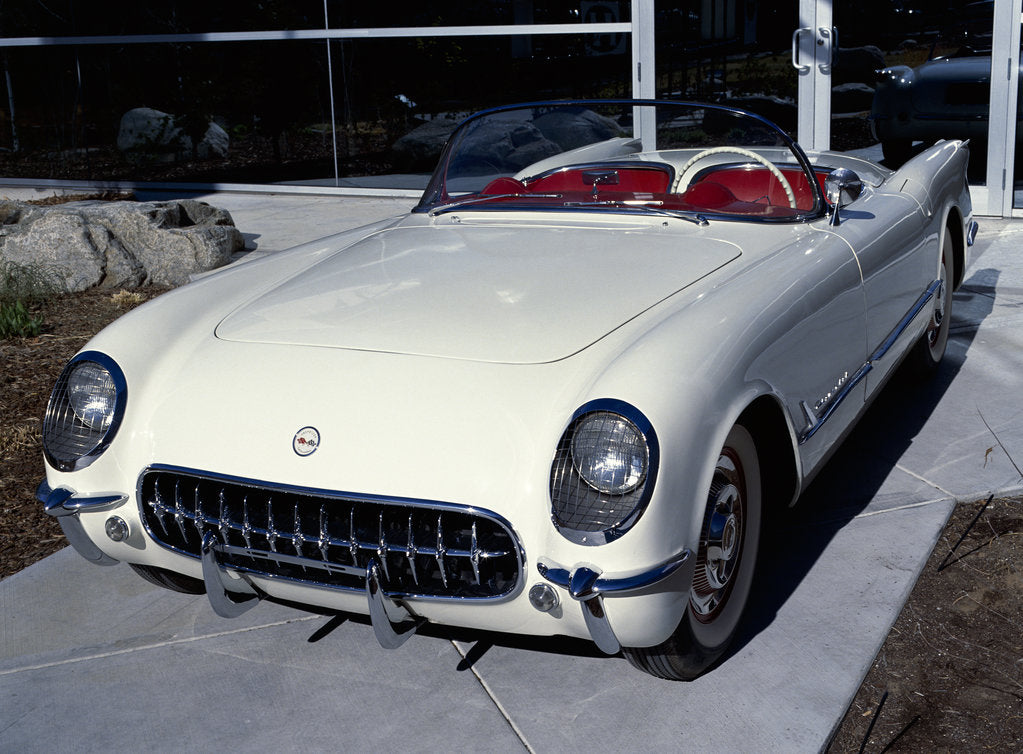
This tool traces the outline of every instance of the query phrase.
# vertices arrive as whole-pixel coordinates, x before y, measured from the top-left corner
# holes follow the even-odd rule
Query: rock
[[[837,113],[851,113],[869,111],[872,106],[874,89],[866,84],[858,83],[847,83],[832,87],[832,112]]]
[[[43,207],[10,201],[0,201],[0,259],[24,265],[44,266],[55,270],[70,292],[94,288],[131,288],[146,284],[179,285],[188,281],[191,275],[218,267],[230,261],[231,253],[243,249],[244,241],[228,212],[195,200],[156,202],[101,201],[93,200]]]
[[[457,121],[446,118],[436,118],[424,123],[398,139],[391,147],[401,166],[410,169],[433,169],[448,138],[458,125]]]
[[[598,114],[588,109],[581,108],[573,112],[563,109],[541,115],[533,120],[536,127],[545,138],[560,146],[564,152],[582,146],[626,135],[614,120]]]
[[[846,83],[872,83],[877,80],[876,71],[885,68],[884,54],[878,47],[871,45],[852,48],[840,48],[835,59],[832,75],[832,82],[835,86]]]
[[[192,156],[192,140],[175,122],[175,116],[150,108],[131,109],[122,116],[117,139],[117,146],[121,151],[141,153],[167,159],[186,159]],[[229,145],[229,137],[226,131],[216,123],[211,122],[202,140],[194,151],[202,159],[227,156]]]

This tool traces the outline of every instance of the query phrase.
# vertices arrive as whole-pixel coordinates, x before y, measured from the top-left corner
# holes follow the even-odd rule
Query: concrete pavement
[[[150,586],[123,565],[99,569],[67,549],[0,583],[0,752],[258,749],[363,751],[368,749],[575,752],[653,750],[816,751],[826,744],[899,612],[955,502],[1022,490],[1020,476],[1004,449],[1023,463],[1023,222],[983,220],[964,289],[955,296],[953,330],[946,362],[934,381],[921,386],[900,381],[891,384],[799,504],[765,542],[766,563],[743,635],[727,662],[688,685],[661,681],[635,671],[623,659],[603,657],[585,642],[450,633],[436,627],[390,652],[379,648],[368,623],[266,603],[232,621],[217,618],[204,597],[188,597]],[[224,193],[205,199],[231,211],[253,252],[269,252],[407,210],[415,201]]]

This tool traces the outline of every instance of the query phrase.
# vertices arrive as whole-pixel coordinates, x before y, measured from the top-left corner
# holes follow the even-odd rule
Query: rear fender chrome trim
[[[387,613],[384,593],[380,581],[380,565],[375,558],[369,561],[366,570],[366,592],[371,622],[376,639],[384,649],[395,649],[403,645],[426,621],[422,618],[409,614],[410,621],[406,621],[401,624],[396,624],[391,621]],[[401,607],[408,612],[407,608]]]
[[[266,595],[251,583],[247,576],[240,574],[238,579],[231,579],[217,561],[217,551],[218,547],[215,535],[211,532],[205,532],[202,541],[202,554],[201,559],[203,579],[205,583],[207,595],[212,608],[217,615],[226,618],[238,617],[259,603]],[[238,591],[239,585],[247,591]]]
[[[656,585],[670,577],[690,559],[690,550],[684,550],[665,562],[645,572],[633,576],[621,577],[604,575],[599,571],[587,566],[580,566],[572,571],[543,558],[537,560],[538,573],[547,581],[566,590],[573,599],[581,603],[584,620],[592,640],[602,652],[612,655],[621,651],[621,645],[611,625],[603,606],[603,599],[629,595]]]
[[[874,364],[883,358],[928,302],[941,290],[943,284],[940,279],[931,283],[901,320],[850,379],[846,381],[840,391],[827,404],[823,413],[818,416],[805,402],[800,403],[806,416],[811,423],[807,426],[798,440],[798,444],[803,445],[814,435],[833,414],[838,407],[873,368]]]

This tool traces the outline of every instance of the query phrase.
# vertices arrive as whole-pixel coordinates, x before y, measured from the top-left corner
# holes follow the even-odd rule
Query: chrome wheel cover
[[[731,447],[724,447],[716,464],[707,504],[707,513],[700,542],[690,596],[690,604],[693,617],[702,623],[709,623],[716,618],[726,603],[734,581],[734,577],[742,558],[746,521],[746,497],[745,478],[738,454]]]

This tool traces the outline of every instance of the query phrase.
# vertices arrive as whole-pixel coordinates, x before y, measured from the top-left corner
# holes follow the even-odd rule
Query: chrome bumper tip
[[[630,595],[653,586],[669,578],[687,562],[691,555],[690,550],[684,550],[658,566],[643,573],[626,577],[617,577],[603,574],[591,568],[583,566],[570,570],[541,558],[537,563],[538,573],[547,581],[566,590],[573,599],[580,602],[585,623],[592,639],[599,649],[607,655],[617,654],[622,648],[604,609],[603,599]]]

